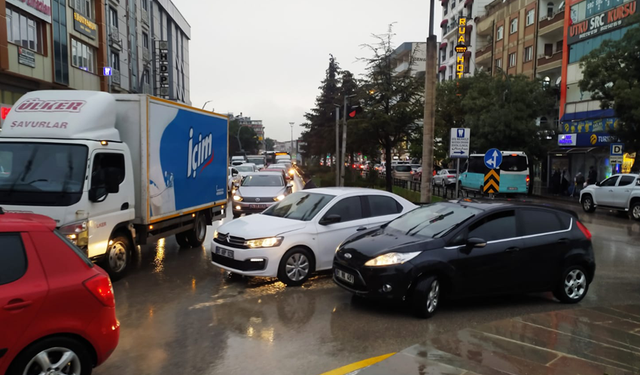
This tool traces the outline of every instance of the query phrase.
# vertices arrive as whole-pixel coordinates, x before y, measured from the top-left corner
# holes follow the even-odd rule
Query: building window
[[[452,47],[449,51],[449,57],[452,57],[454,53],[455,48],[452,46]]]
[[[444,7],[443,11],[443,15],[447,15],[448,13],[448,7]]]
[[[142,9],[146,11],[148,11],[148,0],[141,0]]]
[[[532,46],[527,46],[529,47],[525,47],[524,52],[523,61],[526,62],[531,61],[533,58],[533,50]]]
[[[95,18],[94,0],[70,0],[69,2],[71,6],[75,9],[75,11],[92,20],[94,20]]]
[[[497,39],[498,41],[503,39],[504,30],[504,26],[499,26],[497,30]]]
[[[552,2],[548,2],[547,5],[547,18],[551,18],[553,17],[554,9],[554,3]]]
[[[563,48],[563,41],[561,40],[556,42],[556,52],[561,52]]]
[[[527,12],[526,21],[526,26],[529,26],[533,24],[534,23],[535,11],[536,10],[532,9]]]
[[[515,67],[516,66],[517,56],[516,58],[516,53],[510,53],[509,56],[509,68]]]
[[[115,8],[111,7],[109,7],[109,13],[108,17],[109,19],[109,23],[112,28],[118,29],[118,16],[117,11]]]
[[[148,69],[145,69],[143,73],[143,80],[144,84],[150,85],[150,73]]]
[[[145,49],[149,49],[149,36],[146,32],[142,32],[142,38],[143,46]]]
[[[451,10],[453,10],[455,8],[456,2],[455,0],[451,0]]]
[[[67,15],[66,0],[52,0],[52,7],[51,5],[52,14],[53,44],[52,42],[54,61],[54,82],[64,85],[69,85],[69,48],[68,41],[69,41],[67,25]]]
[[[95,48],[91,46],[85,44],[77,40],[72,39],[72,66],[92,73],[96,73]]]
[[[7,7],[6,9],[7,31],[7,41],[34,51],[38,53],[42,53],[42,25],[40,21],[22,13]]]
[[[495,60],[495,64],[496,68],[500,68],[501,70],[502,66],[502,58],[499,58]]]
[[[518,29],[518,18],[516,18],[512,20],[510,24],[510,34],[516,33]]]
[[[111,52],[111,65],[112,69],[116,71],[120,71],[120,59],[119,54],[115,52]]]

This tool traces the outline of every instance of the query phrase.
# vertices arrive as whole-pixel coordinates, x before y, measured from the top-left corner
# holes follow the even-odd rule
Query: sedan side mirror
[[[286,186],[287,189],[292,189],[293,187],[293,183],[288,183]]]
[[[340,222],[341,220],[341,216],[337,214],[330,214],[332,215],[328,215],[321,219],[319,222],[320,225],[328,225]]]
[[[467,247],[470,248],[482,248],[486,246],[487,245],[487,241],[481,238],[474,238],[476,237],[467,239]]]

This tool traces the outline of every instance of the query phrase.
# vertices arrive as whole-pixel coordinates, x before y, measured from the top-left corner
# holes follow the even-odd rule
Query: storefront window
[[[96,72],[95,61],[95,49],[92,47],[74,39],[72,39],[72,66],[76,67],[89,72],[94,73]]]

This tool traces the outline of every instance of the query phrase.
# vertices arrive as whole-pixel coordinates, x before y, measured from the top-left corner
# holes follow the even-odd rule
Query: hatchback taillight
[[[577,226],[580,230],[585,236],[587,240],[591,240],[592,236],[591,232],[583,225],[580,221],[576,220]]]
[[[447,178],[453,178],[456,176],[452,175],[447,175]]]
[[[83,283],[86,288],[97,298],[99,302],[108,307],[115,307],[115,300],[112,285],[110,280],[108,276],[104,275],[98,275],[87,280]]]

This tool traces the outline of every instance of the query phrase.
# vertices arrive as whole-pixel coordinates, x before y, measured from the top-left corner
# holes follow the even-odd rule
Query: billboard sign
[[[603,13],[588,18],[583,21],[571,24],[568,31],[567,45],[570,45],[602,34],[611,31],[618,29],[624,26],[627,19],[636,13],[637,7],[637,0],[624,4]]]

